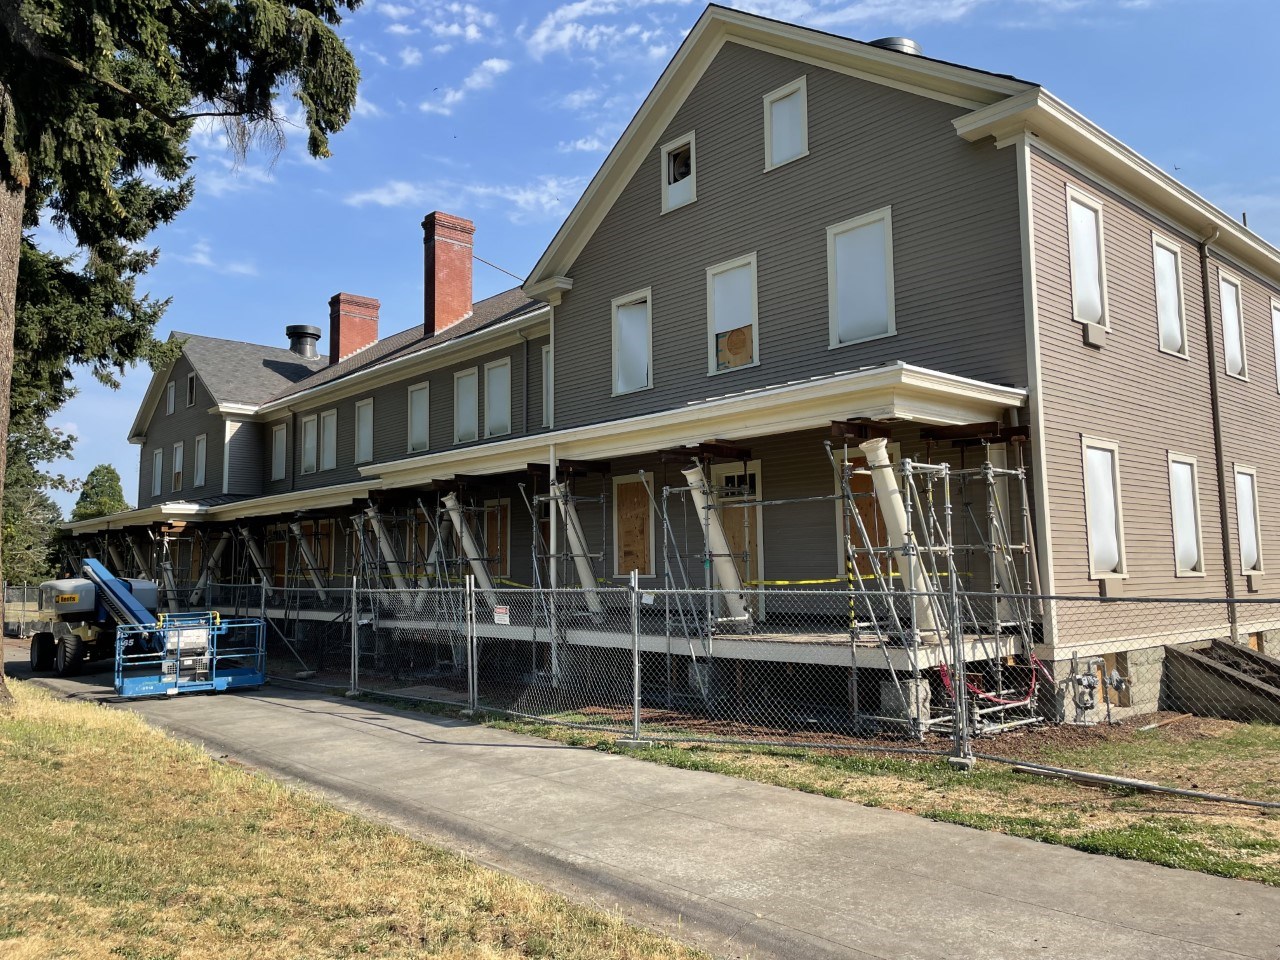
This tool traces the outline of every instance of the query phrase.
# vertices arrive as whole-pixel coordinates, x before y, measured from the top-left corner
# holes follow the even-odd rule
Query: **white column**
[[[586,539],[575,507],[567,492],[559,482],[552,480],[550,484],[550,493],[558,507],[565,524],[565,533],[576,571],[588,608],[592,614],[602,614],[603,607],[598,595],[594,574],[588,554]]]
[[[449,493],[443,498],[443,502],[459,535],[464,554],[470,562],[470,566],[475,577],[476,586],[491,609],[497,605],[497,598],[489,572],[476,543],[470,527],[455,494]]]
[[[722,595],[729,618],[746,626],[749,616],[743,593],[743,584],[722,525],[719,512],[715,507],[715,498],[701,467],[696,464],[682,472],[688,482],[697,517],[705,530],[706,546],[712,556],[712,566],[719,588],[727,592]]]

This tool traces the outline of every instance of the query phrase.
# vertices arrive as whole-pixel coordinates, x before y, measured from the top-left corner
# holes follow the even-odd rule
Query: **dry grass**
[[[361,956],[380,958],[689,958],[700,954],[599,912],[578,907],[531,884],[496,873],[233,766],[216,762],[195,747],[169,739],[126,712],[56,700],[31,685],[9,681],[16,701],[0,714],[0,954],[7,958],[260,958],[264,960]]]

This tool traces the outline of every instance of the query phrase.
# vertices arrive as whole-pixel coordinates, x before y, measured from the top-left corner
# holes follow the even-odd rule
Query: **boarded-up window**
[[[488,569],[491,576],[498,577],[508,577],[510,572],[511,533],[510,528],[510,500],[490,500],[485,503],[484,520],[484,548],[489,559]]]
[[[756,301],[755,256],[748,257],[709,268],[708,308],[711,322],[712,350],[711,372],[718,372],[754,364],[756,360]]]
[[[614,510],[615,576],[627,576],[635,569],[643,576],[653,576],[653,544],[652,505],[644,483],[639,476],[614,478]]]
[[[1247,376],[1247,369],[1239,284],[1223,274],[1220,278],[1220,293],[1226,370],[1228,374],[1242,378]]]
[[[1097,207],[1074,196],[1069,202],[1069,237],[1074,318],[1082,323],[1106,324],[1104,301],[1102,262],[1102,235],[1101,212]]]

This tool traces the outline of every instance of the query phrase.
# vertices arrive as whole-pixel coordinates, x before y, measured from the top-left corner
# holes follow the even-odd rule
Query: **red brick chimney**
[[[330,333],[329,364],[335,364],[376,343],[378,339],[378,322],[380,303],[377,299],[339,292],[330,299]]]
[[[423,220],[425,289],[424,304],[425,334],[431,336],[440,333],[472,313],[472,267],[474,222],[436,210]]]

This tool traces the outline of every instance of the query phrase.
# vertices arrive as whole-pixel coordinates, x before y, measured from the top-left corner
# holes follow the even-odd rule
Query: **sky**
[[[200,128],[192,139],[197,192],[190,207],[151,238],[162,254],[141,285],[154,296],[173,300],[157,332],[163,339],[173,330],[285,346],[284,326],[306,322],[328,330],[328,299],[339,290],[381,299],[381,336],[422,323],[422,217],[438,208],[476,222],[475,254],[522,279],[528,273],[705,6],[700,0],[369,0],[339,28],[362,72],[358,103],[351,123],[331,140],[332,158],[321,161],[306,156],[304,129],[295,125],[280,153],[257,151],[237,164],[216,124]],[[920,42],[926,55],[1037,82],[1231,215],[1248,214],[1250,228],[1280,246],[1280,134],[1272,101],[1278,84],[1274,42],[1280,23],[1280,6],[1269,0],[743,0],[726,5],[860,39],[904,34]],[[128,501],[136,503],[139,450],[125,439],[151,375],[145,366],[128,371],[116,392],[99,385],[86,373],[76,378],[82,390],[51,422],[78,437],[73,460],[56,468],[80,479],[98,462],[117,465]],[[475,263],[476,299],[519,285],[499,270]],[[65,251],[68,240],[42,227],[37,239]],[[76,494],[54,494],[67,514]],[[282,104],[296,118],[298,105]]]

